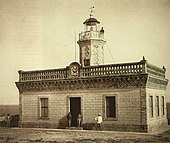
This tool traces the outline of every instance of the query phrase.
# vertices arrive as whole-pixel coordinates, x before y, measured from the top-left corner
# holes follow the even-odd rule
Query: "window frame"
[[[162,99],[162,103],[161,101],[162,105],[161,103],[162,110],[162,114],[164,117],[165,113],[165,97],[163,95],[161,99]]]
[[[84,59],[84,66],[90,66],[90,59]]]
[[[114,94],[110,95],[103,95],[103,102],[104,102],[103,106],[103,110],[104,120],[109,120],[107,121],[111,120],[115,121],[118,120],[118,107],[117,94],[116,95]],[[107,107],[106,98],[108,97],[114,97],[115,103],[114,108],[115,106],[115,110],[116,114],[115,112],[115,117],[107,117]]]
[[[39,97],[39,119],[49,119],[49,114],[50,116],[49,111],[49,98],[47,97]],[[45,109],[46,109],[47,112],[47,116],[42,116],[42,108],[44,108]],[[45,106],[42,107],[42,100],[44,100],[42,99],[47,100],[47,106],[43,105]],[[44,112],[45,112],[46,111],[44,111]]]
[[[153,101],[153,96],[149,96],[149,110],[150,118],[153,118],[154,116],[154,109],[153,104],[154,106]]]
[[[159,112],[160,109],[159,105],[160,107],[159,102],[159,96],[156,96],[156,116],[160,116],[160,110]]]

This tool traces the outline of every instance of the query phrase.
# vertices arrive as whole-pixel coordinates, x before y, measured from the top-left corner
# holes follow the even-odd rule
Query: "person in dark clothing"
[[[7,128],[10,128],[11,118],[9,114],[8,113],[5,119],[5,120],[7,124]]]

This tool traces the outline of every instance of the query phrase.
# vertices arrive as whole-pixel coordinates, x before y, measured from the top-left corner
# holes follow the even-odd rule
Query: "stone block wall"
[[[118,101],[118,121],[119,125],[120,123],[127,124],[140,124],[140,115],[141,117],[140,112],[140,93],[139,89],[129,89],[124,90],[120,90],[119,92]]]
[[[166,127],[168,124],[167,120],[167,116],[166,99],[165,90],[151,89],[147,88],[146,90],[147,96],[146,100],[147,102],[147,118],[148,130],[149,132],[152,131],[162,128]],[[151,112],[149,108],[150,108],[150,103],[149,99],[151,95],[153,98],[153,116],[151,116]],[[157,98],[156,100],[157,96],[159,99],[159,114],[158,116],[157,102]],[[164,97],[164,113],[163,115],[163,110],[162,97]]]
[[[104,122],[103,123],[103,129],[108,130],[136,131],[146,131],[146,125],[140,122],[142,117],[141,110],[141,102],[140,89],[136,88],[130,88],[128,89],[110,89],[92,90],[70,91],[64,91],[42,92],[28,92],[22,94],[22,119],[20,124],[24,127],[38,127],[61,128],[65,128],[67,125],[67,120],[66,116],[69,111],[69,97],[81,97],[81,113],[83,117],[83,127],[86,129],[93,129],[95,126],[95,117],[101,112]],[[112,120],[107,119],[105,116],[105,96],[116,96],[116,118]],[[39,99],[43,97],[48,98],[49,100],[49,119],[39,119]]]
[[[59,93],[61,94],[50,92],[29,92],[31,93],[26,93],[22,94],[22,126],[30,127],[28,126],[35,127],[49,127],[51,128],[61,126],[68,126],[66,125],[67,119],[66,120],[67,109],[66,98],[65,94]],[[48,98],[49,102],[48,103],[48,107],[49,117],[45,119],[41,118],[40,117],[40,98]]]
[[[164,103],[166,100],[165,91],[161,90],[146,88],[148,89],[142,88],[128,88],[124,89],[106,89],[94,90],[68,91],[64,91],[42,92],[29,92],[21,94],[22,98],[22,119],[19,124],[24,127],[37,127],[60,128],[65,128],[67,125],[67,120],[66,116],[70,109],[69,100],[70,97],[81,97],[81,113],[83,117],[83,125],[84,129],[95,129],[95,118],[100,112],[104,120],[102,125],[104,130],[132,131],[147,132],[153,131],[163,127],[167,126],[167,119],[166,102],[164,105],[164,116],[162,113],[162,107],[161,98],[165,97]],[[116,96],[116,118],[110,120],[110,119],[106,118],[105,111],[105,96]],[[49,99],[49,119],[39,119],[39,102],[41,97],[45,97]],[[150,116],[150,109],[149,97],[153,95],[153,117]],[[156,104],[156,96],[159,96],[159,116],[157,116]]]

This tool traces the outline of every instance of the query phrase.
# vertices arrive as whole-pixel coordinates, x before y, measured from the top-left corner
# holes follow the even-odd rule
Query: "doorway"
[[[72,117],[71,126],[76,127],[77,125],[77,118],[78,114],[81,114],[81,98],[79,97],[70,97],[70,111],[72,115]]]

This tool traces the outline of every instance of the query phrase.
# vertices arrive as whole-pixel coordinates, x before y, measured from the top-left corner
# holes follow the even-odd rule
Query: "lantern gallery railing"
[[[78,69],[76,74],[76,71],[73,76],[71,71],[72,69],[70,66],[65,68],[59,69],[44,70],[34,71],[19,71],[19,81],[23,82],[26,81],[33,81],[52,80],[64,79],[77,78],[84,78],[93,77],[112,76],[131,75],[150,74],[148,75],[156,76],[160,77],[165,78],[165,68],[162,69],[148,63],[144,61],[140,61],[142,62],[131,63],[117,64],[106,65],[92,66],[84,67],[78,66],[77,69]]]
[[[79,40],[81,41],[82,40],[86,40],[92,38],[96,38],[94,39],[99,38],[105,39],[104,38],[104,36],[101,32],[97,31],[88,31],[84,32],[81,32],[79,35]]]

